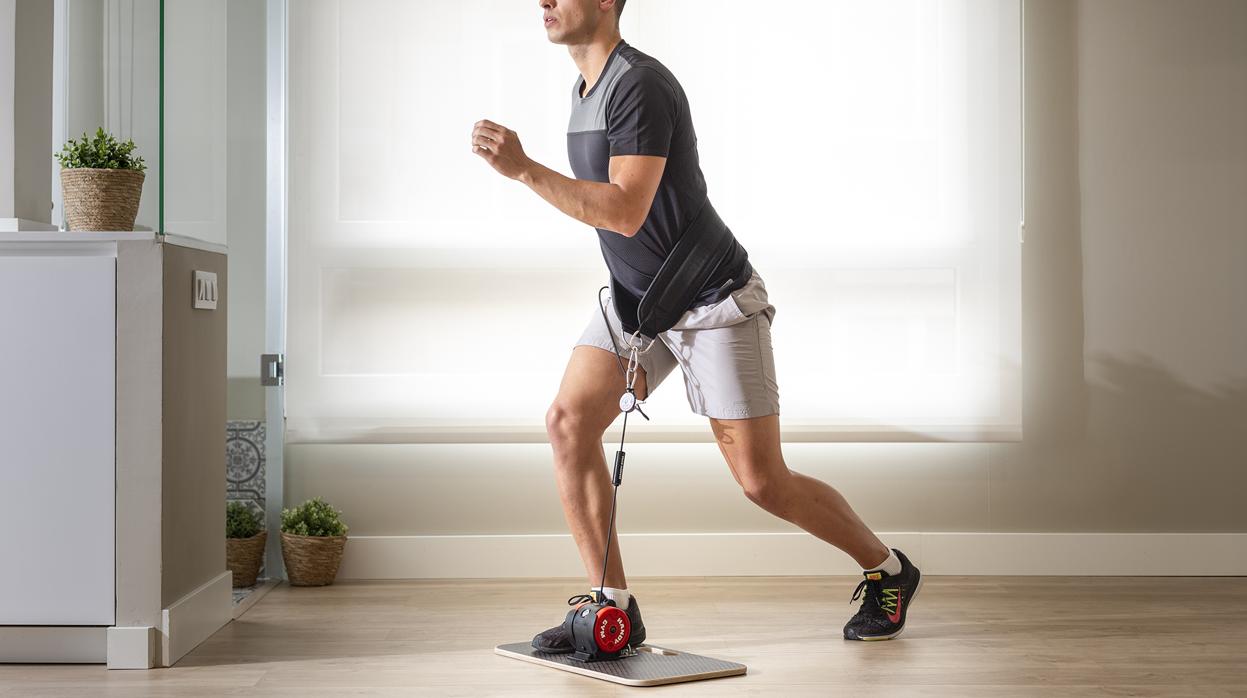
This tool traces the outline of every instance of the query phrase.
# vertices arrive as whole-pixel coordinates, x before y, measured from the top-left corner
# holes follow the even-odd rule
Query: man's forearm
[[[525,184],[544,199],[568,215],[593,227],[612,231],[627,236],[635,234],[638,223],[631,219],[626,192],[616,184],[569,178],[534,161],[517,179]]]

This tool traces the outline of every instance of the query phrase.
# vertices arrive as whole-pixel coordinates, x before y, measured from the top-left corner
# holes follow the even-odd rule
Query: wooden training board
[[[647,644],[637,647],[635,655],[614,660],[597,662],[583,662],[573,659],[571,654],[553,654],[541,652],[532,647],[531,641],[500,645],[494,648],[497,654],[595,678],[631,686],[652,686],[746,674],[746,665]]]

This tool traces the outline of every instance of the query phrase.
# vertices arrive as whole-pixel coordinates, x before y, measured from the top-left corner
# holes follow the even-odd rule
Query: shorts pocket
[[[714,305],[697,307],[689,310],[681,318],[671,329],[676,330],[687,330],[712,329],[734,325],[743,321],[747,318],[733,297],[729,295]]]

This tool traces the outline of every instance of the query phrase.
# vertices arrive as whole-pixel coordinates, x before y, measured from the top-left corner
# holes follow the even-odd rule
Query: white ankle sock
[[[617,606],[622,610],[627,610],[630,604],[631,596],[630,592],[626,589],[620,589],[607,586],[608,587],[592,587],[591,590],[597,591],[601,591],[605,597],[615,601]]]
[[[894,551],[890,548],[888,558],[875,568],[863,570],[867,572],[874,571],[882,571],[886,573],[890,576],[895,575],[900,573],[902,569],[902,563]]]

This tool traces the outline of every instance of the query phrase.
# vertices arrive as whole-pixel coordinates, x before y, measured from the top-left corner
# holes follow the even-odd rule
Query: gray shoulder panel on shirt
[[[578,95],[582,78],[577,78],[573,86],[571,115],[568,130],[568,134],[591,131],[602,131],[606,129],[606,104],[615,84],[621,76],[632,67],[623,56],[616,54],[605,69],[592,89],[592,94],[586,99]]]

